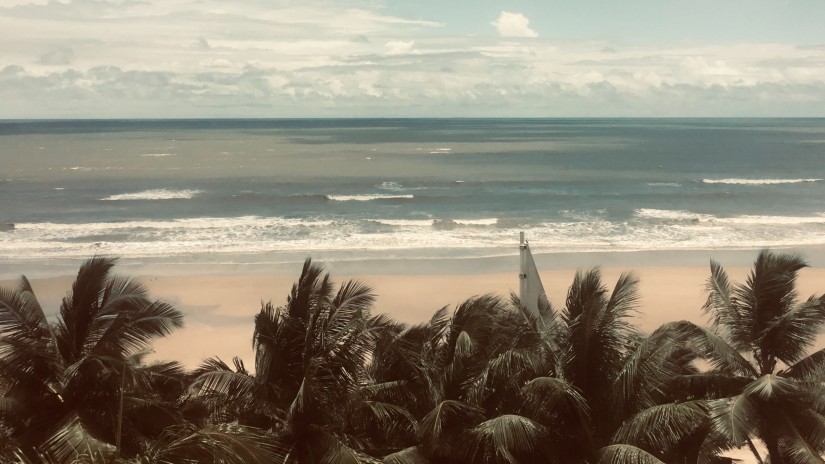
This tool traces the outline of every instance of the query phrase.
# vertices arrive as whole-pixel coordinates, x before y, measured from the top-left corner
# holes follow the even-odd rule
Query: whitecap
[[[399,227],[428,227],[433,224],[433,220],[429,219],[379,219],[375,221],[381,224]]]
[[[650,182],[652,183],[647,183],[648,186],[653,187],[682,187],[682,184],[674,182]]]
[[[403,187],[400,183],[392,181],[383,181],[378,187],[384,190],[391,190],[395,191],[403,189]]]
[[[786,184],[809,183],[822,181],[824,179],[818,178],[808,178],[786,179],[760,179],[738,178],[710,179],[704,178],[701,183],[710,184],[746,185],[767,185]]]
[[[158,158],[163,157],[167,157],[176,156],[176,154],[170,153],[146,153],[139,156],[144,157],[154,157]]]
[[[327,199],[334,201],[362,201],[383,200],[406,199],[413,199],[415,195],[409,194],[398,195],[382,194],[363,194],[359,195],[326,195]]]
[[[100,199],[104,201],[147,200],[160,200],[183,199],[190,199],[203,192],[200,190],[181,190],[159,189],[153,189],[139,192],[116,194]]]
[[[484,226],[495,225],[499,222],[497,218],[484,218],[480,219],[457,219],[453,221],[457,224],[464,225],[477,225]]]
[[[715,217],[711,215],[697,213],[681,210],[664,210],[648,208],[642,208],[635,211],[635,216],[642,218],[656,219],[673,220],[704,221],[713,220]]]

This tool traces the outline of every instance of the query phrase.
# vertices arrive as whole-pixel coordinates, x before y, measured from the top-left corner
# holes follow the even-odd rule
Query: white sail
[[[533,317],[543,325],[544,319],[541,308],[547,308],[548,304],[547,297],[528,243],[524,238],[523,231],[520,235],[520,287],[519,298],[522,304]]]

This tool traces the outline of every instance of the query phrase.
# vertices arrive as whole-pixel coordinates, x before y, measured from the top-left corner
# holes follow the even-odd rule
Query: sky
[[[825,0],[511,0],[300,0],[0,0],[0,119],[46,118],[288,117],[602,117],[825,116]]]

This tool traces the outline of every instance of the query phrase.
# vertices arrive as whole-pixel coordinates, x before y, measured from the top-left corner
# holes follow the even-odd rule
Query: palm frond
[[[574,418],[574,422],[583,425],[587,424],[589,419],[589,407],[586,400],[578,389],[561,378],[553,377],[538,377],[525,384],[521,390],[521,394],[523,403],[522,410],[525,415],[548,425],[557,422],[557,417],[568,418]]]
[[[201,428],[197,428],[191,425],[174,426],[166,429],[159,439],[145,454],[144,459],[152,464],[187,462],[212,462],[224,464],[235,464],[285,462],[286,451],[270,436],[257,429],[230,424],[223,424]]]
[[[605,447],[599,450],[597,464],[666,464],[646,451],[631,445],[623,444],[613,444]]]
[[[614,442],[634,445],[643,448],[664,451],[671,449],[685,438],[710,425],[706,401],[699,400],[680,403],[671,403],[649,407],[636,414],[624,422],[616,432],[613,438]]]
[[[759,426],[759,419],[757,407],[747,395],[743,394],[730,398],[709,401],[709,413],[715,430],[736,446],[741,446],[749,436],[753,435]]]
[[[540,369],[540,361],[531,349],[509,349],[498,354],[489,360],[481,372],[473,381],[468,396],[472,404],[479,405],[489,396],[494,396],[506,401],[506,395],[502,394],[502,390],[510,389],[517,391],[525,380],[537,376]]]
[[[705,286],[707,298],[702,308],[705,313],[710,313],[714,329],[734,327],[740,325],[741,319],[736,307],[732,304],[732,287],[728,276],[726,272],[719,262],[712,260],[710,261],[711,275],[707,281]]]
[[[230,370],[214,370],[209,372],[205,372],[199,375],[192,383],[189,388],[190,392],[196,395],[224,395],[230,398],[239,398],[249,394],[253,391],[255,384],[254,378],[246,374],[234,372]]]
[[[811,381],[817,380],[822,381],[825,377],[825,347],[798,361],[780,373],[785,376],[793,379]]]
[[[753,365],[739,353],[736,348],[727,343],[723,338],[713,332],[688,321],[680,321],[669,324],[691,348],[695,350],[697,354],[708,360],[714,368],[720,372],[748,376],[756,376],[757,372]]]
[[[419,422],[417,434],[419,443],[432,454],[439,456],[449,455],[451,449],[457,445],[453,440],[466,430],[480,423],[484,418],[481,410],[461,402],[452,400],[447,400],[440,403]]]
[[[810,296],[807,301],[793,305],[778,315],[773,320],[765,322],[765,328],[755,341],[760,346],[763,354],[771,354],[789,365],[795,363],[805,356],[807,348],[814,343],[822,328],[825,323],[825,303],[820,297]]]
[[[779,449],[782,455],[783,461],[792,464],[825,463],[822,455],[823,449],[823,443],[821,440],[825,431],[825,424],[819,423],[817,433],[812,437],[810,433],[806,434],[801,431],[796,421],[786,415],[788,414],[780,413],[781,424],[773,424],[775,428],[777,425],[783,436],[779,441]]]
[[[410,447],[388,455],[384,457],[383,462],[385,464],[431,464],[431,462],[420,448],[416,446],[417,447]]]
[[[76,415],[70,415],[57,425],[53,432],[39,448],[39,452],[48,457],[56,463],[67,463],[72,461],[77,455],[101,453],[110,456],[114,451],[114,447],[103,442],[94,437],[84,425],[82,420]]]
[[[371,287],[362,282],[355,280],[350,280],[341,285],[333,301],[333,307],[340,309],[360,310],[365,313],[369,313],[375,300],[375,296]]]
[[[612,315],[613,318],[622,318],[638,310],[639,295],[638,291],[639,279],[635,273],[631,272],[623,272],[620,276],[615,285],[606,306],[606,312]]]
[[[503,415],[478,424],[469,432],[467,456],[471,462],[484,463],[505,463],[515,464],[523,462],[527,459],[539,460],[548,454],[547,444],[548,432],[545,427],[525,417],[516,415]]]
[[[766,374],[755,379],[744,388],[743,395],[750,396],[754,396],[766,401],[775,400],[781,398],[786,398],[798,392],[798,388],[793,381],[774,374]]]
[[[666,384],[672,381],[675,375],[682,374],[676,370],[679,366],[671,366],[670,357],[682,347],[678,342],[678,334],[669,327],[665,325],[649,336],[642,339],[628,352],[621,367],[616,376],[611,389],[612,403],[618,409],[627,409],[631,407],[631,403],[637,403],[642,407],[652,406],[655,401],[652,397],[653,393],[660,393]]]

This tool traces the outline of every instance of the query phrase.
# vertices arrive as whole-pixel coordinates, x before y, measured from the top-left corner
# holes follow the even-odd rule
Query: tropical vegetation
[[[353,280],[336,286],[322,268],[307,260],[283,306],[265,302],[254,317],[252,370],[241,360],[207,359],[191,372],[175,361],[147,363],[152,342],[183,326],[183,314],[165,302],[152,300],[141,283],[112,273],[116,260],[98,256],[83,263],[69,292],[57,308],[43,308],[25,276],[13,288],[0,288],[0,463],[176,463],[289,463],[302,464],[382,462],[398,464],[451,463],[724,463],[726,449],[750,449],[754,462],[778,464],[821,463],[825,448],[825,349],[811,352],[825,324],[825,297],[799,298],[795,279],[806,264],[799,256],[761,251],[745,283],[732,283],[721,265],[712,260],[704,310],[710,319],[707,327],[683,320],[669,323],[648,334],[632,323],[639,310],[638,277],[626,272],[609,288],[598,269],[577,272],[560,308],[543,302],[537,315],[514,296],[475,295],[454,308],[439,308],[427,322],[409,325],[372,312],[376,297],[368,286]]]

